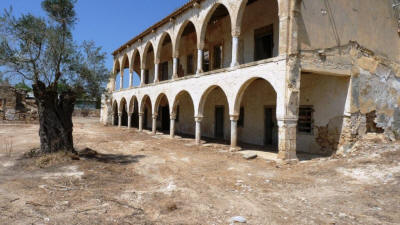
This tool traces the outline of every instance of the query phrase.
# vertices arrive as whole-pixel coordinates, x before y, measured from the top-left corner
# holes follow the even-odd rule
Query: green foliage
[[[21,82],[16,84],[15,87],[15,88],[24,90],[24,91],[28,92],[32,91],[32,88],[27,85],[26,85],[24,81]]]
[[[77,20],[74,6],[77,0],[44,0],[41,5],[44,11],[47,13],[48,19],[35,16],[31,14],[22,15],[18,18],[13,17],[11,8],[0,15],[0,62],[5,74],[15,77],[17,75],[32,82],[32,84],[42,83],[58,92],[63,91],[72,90],[78,94],[78,97],[86,97],[95,98],[99,97],[103,91],[109,73],[105,66],[105,53],[92,42],[85,42],[81,45],[76,44],[73,39],[72,33],[72,29]]]

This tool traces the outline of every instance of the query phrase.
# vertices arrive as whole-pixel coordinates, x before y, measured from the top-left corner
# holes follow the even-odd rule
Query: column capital
[[[202,122],[203,118],[203,116],[196,116],[194,117],[196,122]]]
[[[172,120],[176,120],[176,114],[172,113],[171,115],[170,113],[170,119]]]
[[[153,119],[157,119],[158,118],[158,114],[157,113],[153,113],[152,116]]]
[[[232,38],[239,38],[240,36],[240,31],[236,30],[233,30],[231,34],[232,36]]]
[[[231,115],[230,116],[230,120],[233,121],[237,121],[239,119],[239,115],[235,114]]]
[[[118,112],[118,116],[121,117],[122,116],[122,112]]]
[[[138,114],[139,116],[143,116],[145,114],[143,112],[139,112]]]

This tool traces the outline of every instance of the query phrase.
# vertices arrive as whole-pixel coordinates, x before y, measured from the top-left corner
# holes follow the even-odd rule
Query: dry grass
[[[53,153],[47,154],[37,157],[37,159],[35,161],[35,165],[41,168],[45,168],[49,167],[74,160],[78,160],[79,158],[78,156],[72,153],[66,152],[56,152],[58,153]]]

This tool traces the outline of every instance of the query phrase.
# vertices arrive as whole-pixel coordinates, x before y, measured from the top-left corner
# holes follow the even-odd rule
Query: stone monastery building
[[[202,144],[201,139],[227,141],[233,150],[248,146],[262,146],[277,151],[279,158],[287,160],[296,159],[296,152],[305,152],[329,155],[338,151],[347,151],[357,139],[368,132],[383,133],[392,140],[400,138],[400,30],[399,1],[394,0],[196,0],[192,0],[115,51],[113,73],[109,80],[108,91],[103,97],[101,120],[104,124],[150,129],[154,134],[158,131],[169,132],[172,138],[176,134],[192,136],[197,144]]]

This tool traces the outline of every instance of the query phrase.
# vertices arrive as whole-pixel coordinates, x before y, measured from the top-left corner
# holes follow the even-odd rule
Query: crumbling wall
[[[17,122],[34,123],[38,121],[38,115],[34,99],[26,99],[26,92],[21,90],[16,89],[10,86],[0,86],[0,99],[1,103],[0,112],[0,123],[13,122]]]
[[[353,51],[354,63],[352,78],[352,97],[351,112],[353,120],[360,121],[359,125],[363,132],[361,133],[372,132],[384,132],[388,138],[392,140],[396,139],[400,139],[400,65],[379,56],[374,55],[372,51],[358,47],[358,51]],[[374,124],[371,125],[371,119],[368,117],[375,115]],[[372,126],[376,126],[376,129],[367,129]]]
[[[400,139],[400,65],[393,61],[359,45],[357,42],[350,42],[346,45],[327,49],[301,50],[301,59],[302,71],[332,75],[346,75],[350,76],[350,89],[343,115],[338,118],[325,118],[329,121],[336,120],[343,120],[341,130],[330,129],[331,125],[328,123],[313,127],[317,130],[315,140],[324,154],[327,152],[322,150],[336,145],[332,152],[344,153],[348,150],[363,136],[368,133],[384,133],[388,140],[394,141]],[[336,138],[339,134],[340,138]]]

